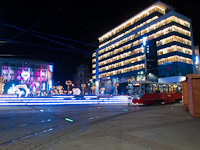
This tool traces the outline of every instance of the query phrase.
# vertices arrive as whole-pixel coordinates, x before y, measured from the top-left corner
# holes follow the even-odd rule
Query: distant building
[[[23,59],[16,59],[0,58],[0,70],[1,76],[2,78],[3,76],[5,85],[4,90],[5,88],[4,93],[6,93],[15,86],[25,84],[29,88],[30,92],[34,92],[42,90],[47,91],[52,85],[53,69],[53,65],[52,63],[36,61],[32,61]]]
[[[191,19],[181,14],[177,13],[173,7],[162,2],[158,1],[111,30],[98,38],[99,42],[99,48],[95,50],[92,56],[92,77],[96,82],[96,86],[109,88],[112,94],[112,86],[115,82],[119,83],[119,90],[121,85],[122,86],[128,89],[122,93],[127,93],[129,86],[134,81],[147,81],[172,82],[177,83],[185,79],[186,74],[192,74],[194,71],[194,51],[192,31]]]
[[[89,87],[92,85],[87,85],[91,83],[89,82],[91,78],[92,75],[91,74],[89,71],[88,66],[87,66],[83,64],[82,64],[78,66],[77,69],[76,73],[73,80],[75,81],[73,82],[75,87],[82,89],[81,84],[86,84],[86,89],[87,91],[85,92],[89,92]]]

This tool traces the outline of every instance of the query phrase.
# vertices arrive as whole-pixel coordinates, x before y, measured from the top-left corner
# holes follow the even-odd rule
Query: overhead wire
[[[82,52],[87,53],[89,55],[91,55],[91,53],[80,49],[66,44],[53,40],[42,36],[34,33],[32,32],[37,32],[38,33],[40,32],[30,30],[30,32],[29,32],[25,29],[15,26],[11,25],[6,23],[7,24],[3,23],[0,23],[2,25],[14,28],[27,33],[43,39],[56,43],[70,48],[75,49]],[[1,21],[5,22],[7,21],[5,21],[1,19],[0,18]],[[7,40],[10,41],[10,40],[11,39]]]
[[[39,24],[43,22],[44,21],[45,21],[58,12],[60,11],[58,10],[60,10],[73,1],[71,0],[70,0],[67,2],[54,12],[46,17],[39,21],[27,28],[28,29],[30,29]],[[26,32],[24,31],[14,36],[7,41],[12,40],[24,34]],[[0,46],[1,46],[7,42],[4,42],[0,44]]]
[[[4,43],[6,43],[6,42],[9,43],[11,42],[16,43],[28,45],[40,47],[44,48],[53,49],[64,51],[75,53],[87,54],[86,55],[88,54],[83,52],[82,53],[80,52],[69,50],[59,48],[46,46],[44,45],[35,44],[24,42],[22,42],[8,39],[10,40],[7,39],[1,38],[0,38],[0,40],[4,40],[5,42]]]
[[[45,33],[35,31],[31,30],[27,30],[27,31],[34,32],[36,33],[45,35],[57,38],[66,40],[75,42],[86,45],[86,46],[99,47],[96,45],[84,42],[78,41],[79,40],[74,40],[72,39],[59,36]]]
[[[24,29],[20,27],[12,25],[6,21],[1,19],[0,20],[1,21],[5,23],[3,24],[4,23],[0,23],[2,25],[11,27],[22,30],[22,29],[28,31],[26,32],[31,32],[35,33],[49,36],[57,38],[66,40],[78,43],[83,44],[87,46],[98,47],[97,45],[92,44],[76,40],[68,38],[55,35],[50,34],[37,31],[28,29]]]

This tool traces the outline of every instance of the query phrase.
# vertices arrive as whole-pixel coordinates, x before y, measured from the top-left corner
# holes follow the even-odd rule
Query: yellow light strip
[[[185,44],[191,46],[191,41],[184,38],[182,38],[178,36],[172,35],[174,36],[171,36],[156,42],[157,46],[159,46],[167,44],[172,42],[175,41]]]
[[[172,62],[181,62],[189,64],[193,64],[193,63],[192,59],[180,56],[176,55],[175,56],[171,56],[166,58],[161,58],[163,59],[158,60],[158,65],[161,65],[166,64]]]
[[[111,62],[119,60],[130,56],[138,53],[142,52],[142,48],[138,48],[136,49],[135,49],[132,51],[127,52],[120,55],[118,55],[112,58],[99,62],[99,67],[105,64],[111,63]]]
[[[147,39],[149,40],[155,38],[156,38],[163,35],[168,34],[167,32],[163,32],[170,29],[170,32],[175,31],[177,30],[175,29],[176,30],[172,30],[174,29],[172,28],[177,26],[172,26],[167,28],[166,28],[161,31],[159,31],[153,34],[148,36]],[[109,57],[117,53],[127,49],[127,47],[132,47],[132,44],[127,44],[129,45],[126,45],[120,48],[115,50],[112,52],[107,53],[99,57],[99,61],[102,59]],[[135,46],[141,43],[142,41],[140,40],[142,39],[138,40],[134,42],[133,43],[134,47]],[[168,38],[164,39],[162,40],[167,40]],[[157,41],[158,44],[160,41]],[[185,41],[190,41],[188,40],[187,40]],[[169,38],[170,40],[170,37]],[[123,50],[120,50],[121,49]]]
[[[163,11],[164,13],[165,11],[166,10],[158,6],[153,6],[149,8],[150,9],[145,10],[139,14],[134,17],[131,18],[125,22],[118,26],[113,29],[107,33],[97,39],[99,39],[100,42],[101,40],[102,39],[109,35],[110,34],[111,34],[120,28],[122,28],[122,27],[127,25],[127,24],[132,22],[136,20],[136,19],[141,17],[142,15],[146,14],[151,10],[155,8],[157,8]]]
[[[92,57],[95,57],[96,56],[96,52],[95,51],[92,55]]]
[[[156,16],[150,19],[145,22],[144,22],[137,26],[129,30],[124,33],[121,34],[114,38],[113,38],[110,40],[100,45],[99,48],[100,48],[109,43],[127,34],[137,29],[142,26],[144,26],[144,25],[153,21],[157,19],[158,18],[160,17]]]
[[[151,25],[153,26],[148,27],[145,29],[137,33],[144,33],[144,31],[148,33],[149,32],[158,28],[162,25],[168,24],[169,23],[173,21],[180,23],[182,23],[180,22],[184,23],[185,22],[181,19],[174,16],[170,16],[172,17],[166,18],[166,19],[156,23],[157,24]],[[135,34],[132,35],[126,38],[111,45],[99,51],[98,50],[99,55],[104,52],[110,50],[111,48],[115,48],[115,47],[125,43],[125,42],[131,40],[129,39],[133,40],[138,34],[137,35]],[[156,34],[157,34],[162,31],[157,31],[159,32],[155,33],[154,34],[149,36],[149,38]],[[185,31],[187,30],[181,29]],[[189,34],[191,35],[190,31]],[[183,25],[185,24],[183,24],[181,24]]]
[[[122,66],[133,63],[138,62],[144,60],[144,55],[143,55],[133,58],[123,61],[113,64],[103,67],[99,68],[100,73],[101,72],[107,70],[108,70]]]
[[[172,52],[177,51],[187,54],[192,55],[192,50],[187,48],[182,47],[175,45],[173,45],[173,46],[162,49],[161,49],[158,51],[157,52],[158,56],[166,54]]]
[[[96,64],[92,65],[92,68],[95,68],[96,66]]]
[[[115,70],[110,72],[104,73],[99,75],[99,78],[103,78],[102,77],[115,75],[128,72],[138,70],[145,68],[145,64],[140,64],[133,66],[124,68],[122,69]]]

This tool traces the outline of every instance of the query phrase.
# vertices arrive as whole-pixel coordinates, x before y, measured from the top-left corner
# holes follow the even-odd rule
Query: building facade
[[[101,87],[104,86],[111,94],[113,91],[113,83],[126,84],[127,91],[124,91],[124,95],[129,91],[129,83],[135,81],[144,81],[146,80],[164,82],[179,82],[184,79],[186,74],[190,74],[194,72],[194,68],[193,64],[194,60],[194,51],[192,29],[191,19],[188,18],[183,15],[176,12],[174,8],[162,2],[158,1],[108,32],[100,37],[98,38],[99,42],[99,48],[95,50],[92,56],[92,78],[96,81],[96,85]]]
[[[91,76],[91,72],[89,72],[88,66],[83,64],[79,64],[81,65],[77,66],[77,70],[76,73],[73,78],[74,78],[73,80],[74,86],[82,90],[82,86],[80,86],[84,84],[85,85],[84,89],[84,93],[88,94],[86,95],[90,94],[91,90],[90,89],[91,85],[90,81],[92,74]]]
[[[20,85],[26,85],[30,92],[34,93],[41,90],[45,91],[49,91],[52,86],[53,68],[53,64],[51,63],[34,61],[17,59],[14,59],[0,58],[0,69],[1,75],[4,79],[5,86],[4,89],[4,93],[8,93],[9,94],[13,93],[12,89],[13,90],[15,86]]]

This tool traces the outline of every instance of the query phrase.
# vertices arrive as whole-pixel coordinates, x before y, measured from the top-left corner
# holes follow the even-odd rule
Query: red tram
[[[182,99],[182,88],[181,84],[163,83],[153,82],[142,81],[138,82],[134,82],[133,85],[133,91],[132,104],[141,104],[145,105],[148,104],[152,104],[159,103],[157,104],[171,103],[180,102]]]

